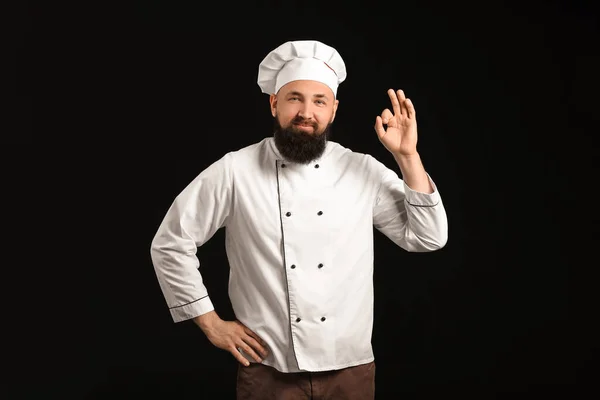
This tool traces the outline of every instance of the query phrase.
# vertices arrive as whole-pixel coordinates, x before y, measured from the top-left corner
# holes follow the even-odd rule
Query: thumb
[[[386,132],[383,126],[382,118],[379,116],[377,116],[376,119],[374,128],[380,139],[384,137]]]

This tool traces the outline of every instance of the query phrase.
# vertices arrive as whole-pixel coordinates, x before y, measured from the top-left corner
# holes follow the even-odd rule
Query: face
[[[289,161],[306,164],[319,157],[325,149],[330,130],[330,126],[333,122],[339,101],[335,99],[333,93],[329,87],[317,81],[300,80],[291,82],[283,86],[276,95],[270,95],[271,112],[275,120],[275,129],[274,133],[275,143],[282,154]]]

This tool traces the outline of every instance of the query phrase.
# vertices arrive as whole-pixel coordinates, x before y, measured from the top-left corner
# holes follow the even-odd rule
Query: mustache
[[[316,129],[318,126],[316,122],[312,120],[308,120],[304,118],[296,116],[291,122],[293,124],[300,124],[309,125]]]

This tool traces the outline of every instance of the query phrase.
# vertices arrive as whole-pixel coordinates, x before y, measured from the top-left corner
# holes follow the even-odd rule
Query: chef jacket
[[[322,157],[308,164],[300,164],[286,161],[279,152],[271,136],[254,144],[226,154],[201,172],[178,195],[168,210],[151,244],[151,255],[157,278],[174,322],[185,321],[215,309],[200,272],[197,251],[220,227],[225,229],[225,247],[230,270],[228,291],[235,317],[267,342],[269,355],[261,362],[283,372],[318,371],[338,369],[374,361],[371,342],[374,298],[373,293],[374,227],[403,249],[412,252],[427,252],[442,248],[447,242],[447,217],[438,189],[428,174],[434,192],[430,194],[414,191],[393,171],[370,155],[355,152],[329,140]],[[243,353],[250,362],[256,361]]]

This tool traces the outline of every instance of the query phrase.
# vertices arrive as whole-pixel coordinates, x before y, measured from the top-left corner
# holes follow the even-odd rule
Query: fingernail
[[[247,361],[245,361],[244,364],[245,366],[249,366],[249,362]]]

